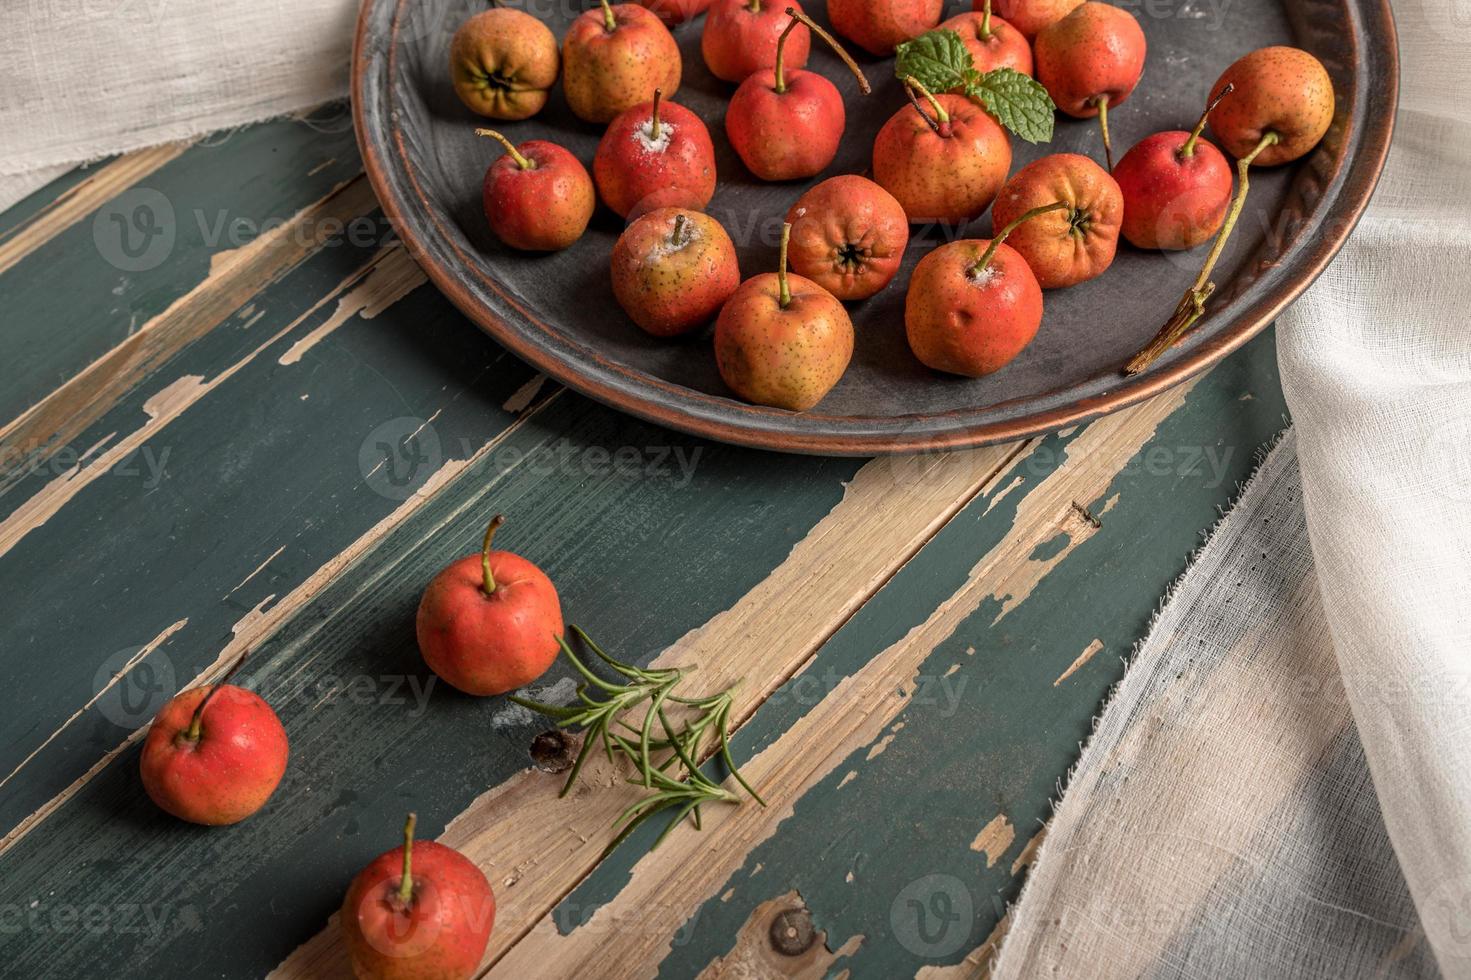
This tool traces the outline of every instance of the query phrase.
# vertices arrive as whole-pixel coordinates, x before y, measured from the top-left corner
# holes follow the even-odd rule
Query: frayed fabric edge
[[[1219,539],[1221,534],[1241,512],[1240,505],[1258,486],[1272,459],[1293,436],[1293,429],[1289,420],[1272,440],[1257,451],[1254,468],[1225,512],[1204,533],[1204,540],[1189,556],[1187,567],[1166,590],[1151,616],[1142,636],[1122,660],[1125,667],[1124,675],[1109,688],[1098,711],[1092,717],[1087,739],[1080,744],[1081,752],[1058,785],[1057,792],[1051,802],[1052,816],[1043,829],[1051,826],[1061,808],[1067,804],[1068,793],[1076,775],[1091,754],[1102,750],[1095,738],[1104,719],[1117,705],[1118,696],[1147,644],[1153,637],[1163,615],[1179,593],[1199,572],[1202,558]],[[1044,836],[1017,900],[1008,906],[1006,916],[1011,921],[986,972],[987,977],[1001,976],[1009,952],[1015,944],[1008,941],[1010,936],[1017,933],[1017,915],[1024,915],[1031,884],[1048,858],[1054,841]]]

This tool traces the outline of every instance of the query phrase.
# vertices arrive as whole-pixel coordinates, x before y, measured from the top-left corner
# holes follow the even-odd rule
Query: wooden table
[[[537,376],[458,316],[393,240],[361,171],[344,106],[80,168],[0,217],[0,656],[8,683],[0,750],[0,958],[10,976],[340,976],[348,972],[332,917],[354,872],[397,842],[406,810],[417,810],[421,831],[467,852],[490,876],[500,907],[486,963],[492,977],[976,976],[993,948],[1080,742],[1158,603],[1285,418],[1268,335],[1197,382],[1118,415],[1043,438],[965,453],[868,461],[777,456],[701,442],[613,413]],[[446,561],[474,550],[485,521],[497,510],[509,516],[499,543],[538,562],[558,584],[567,614],[615,653],[642,663],[694,664],[711,690],[741,678],[735,756],[771,805],[718,808],[650,853],[651,827],[601,859],[614,817],[636,794],[606,762],[593,763],[577,793],[558,799],[563,760],[530,749],[547,724],[500,698],[473,700],[435,682],[418,657],[412,619],[423,584]],[[154,809],[138,784],[138,743],[153,712],[176,689],[216,678],[248,649],[238,680],[270,699],[291,735],[290,770],[264,812],[230,829],[187,826]],[[561,662],[535,691],[566,698],[571,671]]]

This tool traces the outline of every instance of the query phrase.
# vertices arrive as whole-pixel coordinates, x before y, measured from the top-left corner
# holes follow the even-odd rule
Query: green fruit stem
[[[1216,288],[1210,276],[1242,212],[1249,188],[1248,169],[1261,152],[1280,141],[1280,135],[1268,130],[1251,152],[1237,161],[1238,186],[1229,211],[1204,265],[1192,287],[1184,296],[1170,319],[1151,342],[1128,362],[1123,369],[1126,375],[1139,374],[1179,341],[1204,314],[1206,301]]]
[[[683,246],[687,240],[688,231],[687,226],[688,222],[686,217],[683,213],[675,214],[674,225],[669,240],[670,245],[677,248]]]
[[[790,305],[792,298],[788,278],[788,255],[791,223],[784,223],[780,243],[778,276],[779,288],[779,305],[783,310]]]
[[[762,9],[762,0],[751,0],[747,5],[747,10],[754,14],[756,13],[760,13]]]
[[[787,38],[798,25],[802,24],[824,41],[837,55],[858,80],[862,94],[867,95],[871,93],[871,86],[857,63],[834,37],[805,14],[793,7],[787,7],[785,12],[792,20],[779,37],[774,68],[774,91],[779,94],[786,93],[786,83],[784,69],[784,49]]]
[[[474,134],[492,138],[501,144],[516,163],[521,170],[535,169],[536,164],[519,152],[509,139],[497,131],[485,128],[477,128]]]
[[[985,0],[981,24],[978,36],[980,40],[985,41],[989,40],[992,36],[991,25],[991,19],[992,7],[991,0]]]
[[[1210,102],[1202,114],[1186,141],[1178,151],[1178,157],[1183,160],[1193,157],[1195,147],[1207,123],[1209,115],[1221,101],[1234,90],[1234,83],[1228,82],[1215,99]]]
[[[903,80],[907,96],[915,109],[936,134],[945,138],[950,137],[950,117],[936,97],[914,76],[908,74]],[[932,119],[925,111],[919,100],[919,95],[929,102],[935,115]]]
[[[1023,223],[1040,215],[1069,207],[1066,202],[1059,201],[1030,209],[1007,224],[996,234],[979,260],[968,272],[969,277],[977,277],[989,267],[999,247],[1012,232]]]
[[[617,22],[611,6],[608,0],[601,0],[601,4],[603,12],[604,29],[608,33],[614,32],[617,28]]]
[[[240,669],[249,653],[248,649],[241,656],[211,688],[197,706],[191,716],[190,724],[182,734],[182,738],[190,742],[197,742],[202,734],[202,717],[206,707],[221,688],[227,684]]]
[[[1096,97],[1095,103],[1099,111],[1098,115],[1108,171],[1112,174],[1113,168],[1113,161],[1108,123],[1108,110],[1109,98],[1107,94]]]
[[[410,812],[407,816],[404,828],[404,835],[403,858],[401,880],[397,895],[398,899],[403,905],[407,905],[411,902],[413,894],[413,882],[411,872],[412,847],[416,822],[416,813]]]
[[[483,579],[482,590],[488,596],[493,595],[497,587],[491,568],[490,560],[492,541],[498,528],[504,523],[504,516],[498,514],[491,520],[484,535],[481,555],[482,575]]]

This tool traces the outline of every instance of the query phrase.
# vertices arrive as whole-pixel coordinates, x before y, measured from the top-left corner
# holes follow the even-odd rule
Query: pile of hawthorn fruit
[[[540,112],[560,75],[569,107],[580,119],[606,127],[589,171],[567,148],[539,139],[517,145],[496,129],[478,129],[506,148],[485,173],[482,203],[491,230],[510,247],[534,252],[567,249],[583,235],[599,200],[629,223],[611,252],[612,292],[635,325],[660,338],[689,334],[715,320],[713,350],[723,381],[746,401],[796,411],[814,407],[841,378],[851,359],[855,333],[844,303],[866,299],[889,286],[901,267],[912,224],[963,225],[992,208],[994,239],[950,241],[921,258],[907,286],[904,326],[917,360],[939,372],[978,378],[1003,368],[1035,337],[1043,317],[1043,292],[1100,277],[1113,262],[1120,234],[1141,250],[1190,249],[1216,239],[1199,275],[1158,337],[1123,368],[1136,374],[1174,344],[1203,315],[1216,262],[1245,201],[1248,168],[1294,161],[1319,143],[1334,116],[1334,90],[1323,64],[1302,49],[1274,46],[1248,53],[1222,73],[1195,128],[1149,135],[1113,165],[1107,113],[1128,99],[1143,73],[1147,39],[1134,15],[1097,0],[993,0],[974,0],[975,10],[941,22],[944,0],[828,0],[827,13],[835,32],[875,55],[893,55],[907,98],[873,141],[871,178],[850,173],[822,181],[795,200],[785,219],[779,270],[741,281],[733,242],[718,221],[704,212],[716,189],[715,147],[704,121],[671,100],[681,82],[681,55],[668,26],[705,12],[700,51],[712,75],[737,85],[725,113],[724,133],[747,169],[760,180],[782,182],[814,178],[835,160],[847,119],[841,94],[828,78],[805,69],[814,34],[834,49],[868,94],[868,80],[838,42],[793,3],[764,0],[604,0],[575,19],[560,45],[542,22],[524,11],[491,8],[466,20],[452,40],[449,65],[455,90],[469,110],[496,120],[522,120]],[[1079,154],[1052,153],[1011,174],[1010,132],[1035,142],[1050,137],[1054,110],[1100,121],[1105,165]],[[1238,161],[1236,191],[1225,154],[1201,135],[1208,120],[1223,149]]]
[[[740,282],[734,246],[721,224],[703,212],[717,185],[711,136],[699,116],[671,101],[683,69],[668,26],[707,11],[701,49],[712,74],[737,85],[725,117],[726,136],[752,175],[783,182],[816,176],[834,161],[846,122],[843,100],[832,82],[805,69],[813,33],[832,46],[862,81],[862,70],[799,8],[755,0],[649,0],[614,6],[601,0],[573,23],[560,49],[548,28],[526,12],[495,7],[471,17],[456,33],[449,52],[455,88],[469,109],[492,119],[518,121],[539,113],[559,75],[574,113],[606,128],[591,175],[566,148],[537,139],[516,145],[499,132],[482,129],[506,148],[485,174],[484,207],[491,229],[510,246],[535,252],[566,248],[582,237],[599,199],[629,222],[610,257],[614,294],[635,324],[658,337],[685,335],[715,320],[714,350],[721,375],[736,393],[755,403],[800,411],[817,404],[841,377],[852,355],[853,327],[843,304],[875,295],[897,277],[913,223],[963,224],[992,208],[995,238],[944,243],[919,260],[908,285],[905,331],[916,358],[937,371],[979,378],[1005,366],[1031,341],[1042,321],[1043,291],[1099,277],[1113,261],[1119,235],[1143,249],[1190,249],[1215,239],[1201,272],[1157,338],[1124,368],[1140,371],[1199,320],[1214,286],[1209,277],[1245,201],[1248,169],[1296,160],[1320,142],[1335,112],[1332,85],[1322,65],[1304,50],[1269,46],[1242,57],[1221,75],[1195,128],[1149,135],[1112,166],[1106,112],[1127,100],[1142,74],[1146,39],[1132,15],[1096,0],[995,0],[940,24],[943,0],[829,0],[827,14],[836,31],[876,55],[893,53],[909,99],[879,131],[873,150],[873,179],[845,174],[821,182],[794,201],[784,223],[779,270]],[[556,587],[533,562],[491,546],[500,517],[487,530],[480,551],[448,565],[427,586],[416,619],[418,645],[429,669],[457,690],[476,696],[504,695],[537,680],[564,650],[589,684],[572,709],[521,702],[567,722],[651,699],[657,713],[680,672],[641,670],[592,650],[630,682],[623,687],[594,678],[563,643],[564,625]],[[496,900],[482,870],[452,848],[414,840],[411,813],[402,846],[380,855],[352,881],[339,920],[356,975],[366,978],[473,977],[491,935]],[[181,692],[155,716],[141,754],[142,783],[153,802],[180,819],[204,825],[231,825],[261,810],[285,774],[289,742],[278,716],[260,695],[227,682]],[[705,710],[693,743],[665,728],[692,790],[657,766],[661,797],[674,798],[677,825],[705,799],[735,799],[697,772],[699,734],[710,728],[724,745],[730,695],[726,692],[703,699],[669,699]],[[1008,129],[1030,140],[1049,133],[1053,110],[1101,121],[1106,167],[1078,154],[1050,154],[1012,174]],[[648,721],[641,747],[604,728],[601,744],[643,761],[644,786],[650,786]],[[1236,191],[1225,155],[1202,136],[1207,121],[1236,164]]]

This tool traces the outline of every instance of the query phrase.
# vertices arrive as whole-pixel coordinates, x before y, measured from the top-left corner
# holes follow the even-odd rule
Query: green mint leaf
[[[931,92],[936,94],[967,86],[979,78],[974,69],[972,56],[957,32],[946,29],[936,29],[900,44],[896,50],[896,76],[901,79],[911,75]]]
[[[1044,87],[1034,79],[1009,68],[999,68],[970,78],[964,91],[967,96],[978,101],[1006,128],[1019,137],[1031,143],[1048,142],[1052,138],[1056,106]]]

